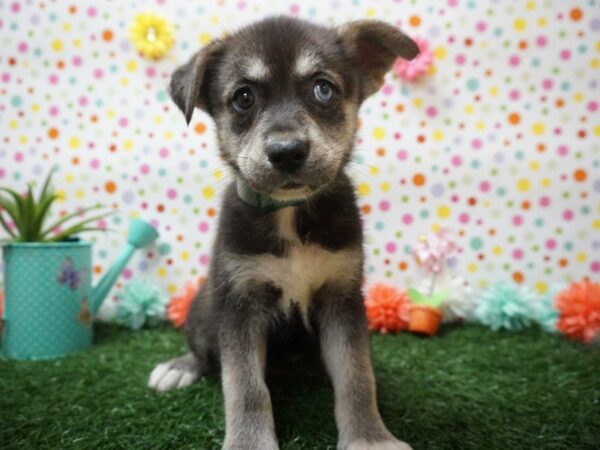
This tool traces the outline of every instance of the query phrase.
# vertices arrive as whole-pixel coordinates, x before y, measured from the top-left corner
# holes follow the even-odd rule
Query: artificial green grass
[[[378,383],[380,409],[390,430],[417,449],[597,449],[600,443],[600,351],[535,330],[517,333],[493,332],[478,325],[444,328],[439,336],[427,339],[408,334],[396,336],[373,336],[373,355]],[[152,366],[185,351],[182,334],[167,328],[132,332],[116,326],[102,325],[97,327],[97,344],[92,350],[60,359],[42,362],[15,362],[0,359],[0,449],[174,448],[219,449],[224,435],[222,396],[218,375],[209,376],[190,388],[158,394],[145,387]],[[282,449],[334,449],[336,440],[331,388],[324,372],[312,370],[307,373],[281,373],[269,379],[279,441]]]

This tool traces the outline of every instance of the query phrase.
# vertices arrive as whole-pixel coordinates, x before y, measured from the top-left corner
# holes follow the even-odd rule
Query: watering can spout
[[[106,297],[124,268],[135,251],[153,242],[158,237],[158,233],[154,227],[148,223],[138,219],[133,219],[130,224],[127,244],[115,262],[109,269],[101,279],[99,283],[93,288],[90,297],[90,309],[92,314],[96,313],[102,303]]]

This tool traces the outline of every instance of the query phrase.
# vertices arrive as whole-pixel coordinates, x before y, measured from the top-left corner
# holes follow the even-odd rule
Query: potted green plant
[[[34,194],[33,184],[29,184],[24,195],[6,187],[0,187],[0,225],[9,237],[2,244],[4,267],[4,287],[5,291],[4,322],[2,333],[2,352],[5,356],[16,359],[41,359],[54,357],[89,347],[92,341],[92,331],[91,324],[93,316],[135,249],[155,239],[158,235],[150,225],[138,220],[132,223],[126,248],[95,288],[91,287],[92,269],[92,244],[77,237],[82,233],[98,231],[103,229],[93,224],[112,213],[99,204],[64,215],[53,222],[49,221],[51,208],[58,197],[51,185],[53,169],[45,180],[38,196]],[[82,215],[93,211],[98,213],[82,219]]]

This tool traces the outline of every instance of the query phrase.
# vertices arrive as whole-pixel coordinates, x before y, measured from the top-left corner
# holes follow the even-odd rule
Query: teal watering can
[[[157,231],[148,223],[134,218],[130,225],[127,244],[115,262],[104,275],[95,287],[91,287],[92,273],[92,244],[81,241],[69,241],[54,243],[11,243],[3,246],[5,303],[4,308],[4,321],[1,344],[3,356],[15,359],[46,359],[85,349],[91,346],[93,337],[92,322],[95,314],[135,251],[153,242],[158,236]]]

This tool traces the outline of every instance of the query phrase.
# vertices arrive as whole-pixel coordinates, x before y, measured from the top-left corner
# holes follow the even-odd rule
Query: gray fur
[[[376,406],[375,381],[370,359],[367,325],[362,297],[363,235],[353,186],[343,170],[350,157],[355,136],[359,104],[378,89],[396,56],[415,57],[416,44],[392,26],[376,21],[358,21],[336,30],[293,19],[282,17],[260,21],[206,47],[173,74],[170,91],[174,101],[189,121],[195,106],[206,110],[216,122],[219,148],[225,161],[243,181],[259,192],[286,200],[301,195],[307,202],[275,211],[253,208],[239,199],[233,182],[225,192],[207,280],[192,305],[185,328],[191,353],[156,367],[149,382],[154,388],[177,387],[221,364],[226,417],[225,449],[278,449],[269,394],[264,378],[268,359],[278,350],[289,352],[304,349],[303,340],[319,342],[321,353],[335,390],[335,414],[339,432],[338,449],[379,449],[398,450],[410,448],[390,435],[382,421]],[[310,154],[298,171],[283,173],[268,161],[265,149],[268,143],[295,138],[309,142]],[[315,102],[313,87],[322,78],[334,85],[334,98],[326,104]],[[238,87],[250,88],[256,103],[243,112],[232,105]]]

